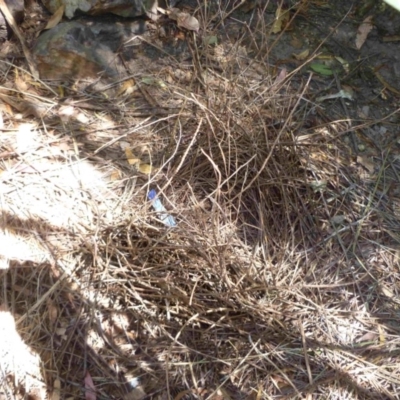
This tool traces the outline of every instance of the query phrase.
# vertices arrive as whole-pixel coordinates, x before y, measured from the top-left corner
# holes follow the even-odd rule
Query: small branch
[[[3,14],[7,22],[19,40],[21,44],[24,54],[29,66],[31,73],[35,79],[39,79],[39,74],[32,56],[30,52],[25,43],[25,41],[17,25],[13,16],[10,12],[8,7],[4,0],[0,0],[0,10]]]

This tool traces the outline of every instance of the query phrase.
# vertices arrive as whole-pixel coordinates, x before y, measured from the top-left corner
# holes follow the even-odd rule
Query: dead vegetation
[[[45,85],[33,90],[52,101],[40,118],[11,108],[4,96],[17,96],[8,85],[4,90],[0,185],[2,221],[1,253],[3,265],[1,302],[8,305],[22,339],[41,356],[42,377],[52,398],[82,398],[92,399],[90,373],[97,398],[210,399],[398,398],[400,389],[399,318],[399,225],[395,215],[396,161],[388,151],[368,174],[357,165],[349,147],[341,140],[347,126],[324,118],[322,109],[307,101],[310,77],[303,73],[288,77],[266,64],[267,42],[256,39],[262,30],[267,31],[259,14],[253,29],[253,47],[261,46],[255,54],[240,41],[221,40],[208,46],[194,33],[188,33],[194,64],[187,67],[177,64],[150,67],[144,75],[156,78],[152,84],[140,85],[142,76],[135,78],[134,92],[124,97],[126,86],[115,100],[106,100],[88,95],[71,105],[60,105],[59,99]],[[20,359],[14,372],[1,361],[3,391],[9,394],[14,383],[24,385],[30,373],[38,380],[37,365],[31,371]],[[178,222],[174,229],[164,227],[147,198],[149,189],[156,189],[161,201]],[[174,106],[174,112],[139,117],[132,104],[151,102]],[[6,350],[1,335],[0,356],[14,352],[9,345]],[[11,70],[3,78],[15,84],[17,74]],[[26,86],[24,99],[33,95]],[[4,378],[11,372],[21,379]],[[129,153],[139,160],[129,163]],[[16,388],[11,390],[17,398],[20,394]]]

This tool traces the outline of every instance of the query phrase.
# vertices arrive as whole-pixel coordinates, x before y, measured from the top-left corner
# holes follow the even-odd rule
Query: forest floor
[[[400,395],[400,158],[399,124],[400,120],[400,15],[379,1],[300,1],[282,6],[275,1],[215,2],[184,0],[175,5],[199,20],[199,32],[178,28],[174,20],[145,21],[151,29],[124,45],[134,47],[136,68],[129,79],[114,82],[112,96],[84,79],[73,81],[34,80],[23,58],[14,56],[20,44],[14,39],[2,45],[0,101],[1,124],[0,159],[0,278],[0,398],[103,399],[205,399],[212,400],[267,399],[398,399]],[[36,38],[33,12],[22,27],[31,46]]]

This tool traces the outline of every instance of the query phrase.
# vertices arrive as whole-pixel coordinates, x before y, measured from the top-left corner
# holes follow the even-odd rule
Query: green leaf
[[[327,66],[325,64],[317,63],[312,63],[311,65],[310,63],[310,68],[315,72],[325,76],[329,76],[333,75],[333,71]]]

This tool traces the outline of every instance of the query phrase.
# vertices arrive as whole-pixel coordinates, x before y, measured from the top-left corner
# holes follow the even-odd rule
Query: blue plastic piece
[[[153,189],[148,192],[148,198],[151,202],[152,200],[152,205],[155,210],[157,213],[159,218],[163,224],[169,227],[174,227],[177,225],[175,219],[171,215],[167,213],[167,211],[161,202],[157,195],[156,191]]]
[[[149,191],[148,194],[148,198],[149,200],[153,200],[155,199],[157,195],[156,196],[156,191],[153,189]]]

